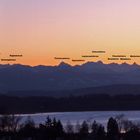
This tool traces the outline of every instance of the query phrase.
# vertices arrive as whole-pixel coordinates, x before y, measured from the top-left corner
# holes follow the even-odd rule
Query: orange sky
[[[92,52],[94,50],[105,50],[107,54],[100,54],[100,57],[98,59],[92,58],[86,58],[86,61],[94,61],[101,60],[107,63],[111,63],[106,59],[113,54],[132,55],[140,55],[140,10],[139,6],[140,2],[139,0],[71,0],[25,0],[0,0],[0,20],[1,18],[0,27],[0,58],[9,58],[9,54],[23,54],[23,57],[17,59],[16,63],[19,63],[31,65],[54,65],[59,63],[60,61],[54,59],[54,57],[69,57],[72,59],[82,59],[81,56],[84,55],[93,55]],[[126,62],[132,63],[136,62],[140,64],[140,58],[136,58]],[[73,64],[79,64],[77,63],[70,60],[64,61]],[[115,61],[121,63],[125,61]],[[3,63],[9,63],[7,62],[0,62]]]

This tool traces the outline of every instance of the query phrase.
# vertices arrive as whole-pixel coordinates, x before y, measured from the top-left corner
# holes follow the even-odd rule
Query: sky
[[[114,62],[121,63],[125,62],[130,63],[136,62],[136,63],[140,64],[140,58],[134,58],[130,61],[108,61],[107,58],[113,55],[126,55],[127,58],[130,55],[140,55],[140,7],[140,0],[0,0],[0,59],[9,58],[9,54],[22,54],[24,57],[17,58],[17,62],[0,62],[1,63],[18,63],[30,65],[54,65],[58,64],[61,60],[55,60],[54,57],[68,57],[72,59],[84,59],[80,57],[83,55],[93,55],[92,50],[103,50],[107,52],[104,54],[99,54],[99,58],[85,58],[86,61],[96,61],[100,60],[105,63],[109,63]],[[66,62],[72,64],[79,64],[79,62],[73,62],[70,60],[63,60]]]

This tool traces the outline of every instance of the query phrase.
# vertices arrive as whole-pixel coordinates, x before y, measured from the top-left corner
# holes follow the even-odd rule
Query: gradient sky
[[[92,50],[104,50],[108,53],[100,55],[100,58],[96,59],[92,58],[85,60],[90,61],[94,61],[101,60],[108,64],[107,58],[114,54],[136,55],[140,55],[140,0],[0,0],[0,58],[8,58],[9,54],[22,54],[25,56],[22,58],[18,58],[17,63],[27,64],[32,65],[37,65],[41,64],[46,65],[54,65],[59,63],[59,61],[54,59],[54,57],[69,57],[73,59],[81,59],[81,55],[92,55]],[[132,63],[135,61],[140,64],[140,58],[137,58],[126,62]],[[76,63],[72,63],[70,60],[65,62],[73,64],[78,64]]]

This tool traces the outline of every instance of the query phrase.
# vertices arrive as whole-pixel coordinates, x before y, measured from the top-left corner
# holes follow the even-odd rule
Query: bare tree
[[[119,132],[125,131],[124,130],[124,124],[123,123],[126,119],[125,120],[125,115],[123,114],[119,114],[121,115],[117,115],[115,118],[118,124]]]
[[[21,121],[22,118],[20,116],[10,115],[2,115],[0,118],[0,129],[3,131],[9,131],[16,132],[20,121]]]
[[[70,123],[72,122],[68,121],[66,127],[65,128],[67,133],[71,134],[74,133],[74,126]]]

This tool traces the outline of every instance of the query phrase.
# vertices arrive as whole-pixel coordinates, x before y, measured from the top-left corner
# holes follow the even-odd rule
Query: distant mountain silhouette
[[[59,90],[53,91],[55,90],[50,91],[36,90],[24,90],[10,91],[6,93],[6,95],[11,96],[17,96],[21,97],[32,96],[43,96],[41,97],[45,96],[60,97],[66,97],[75,96],[92,95],[98,95],[96,94],[105,95],[132,95],[130,94],[135,95],[140,95],[140,85],[111,85],[109,86],[105,86],[95,87],[85,88],[69,90]]]
[[[133,90],[138,89],[140,81],[140,66],[134,63],[133,65],[125,64],[127,63],[119,64],[114,63],[108,64],[104,64],[100,61],[97,62],[88,62],[82,65],[80,65],[72,66],[68,64],[63,62],[61,63],[57,66],[45,66],[41,65],[33,67],[19,64],[11,65],[0,65],[0,92],[5,93],[3,92],[20,91],[36,91],[36,93],[41,92],[42,90],[43,94],[48,94],[52,92],[54,92],[52,94],[64,91],[70,92],[74,90],[75,89],[85,89],[91,87],[102,87],[116,85],[115,88],[118,85],[124,85],[123,90],[125,86],[127,90],[128,89],[132,86],[128,86],[128,85],[132,85]],[[27,93],[23,92],[19,94],[26,94],[27,96]],[[135,89],[134,89],[133,85],[136,85]],[[131,91],[131,90],[127,91],[127,92]],[[107,91],[107,88],[106,90],[103,91]],[[101,89],[103,88],[98,88]],[[66,92],[64,93],[67,94]]]

